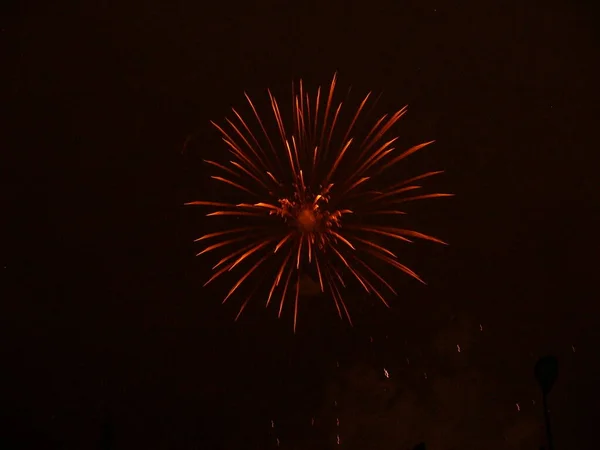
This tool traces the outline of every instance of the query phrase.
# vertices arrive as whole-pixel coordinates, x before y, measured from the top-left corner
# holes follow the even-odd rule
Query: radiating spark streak
[[[359,258],[355,258],[357,262],[361,264],[374,276],[391,291],[394,295],[398,295],[397,293],[387,281],[374,270],[365,262],[361,259]]]
[[[272,242],[273,242],[273,239],[268,239],[263,242],[259,244],[258,244],[254,247],[246,252],[241,256],[230,266],[229,271],[230,271],[250,255],[263,248]]]
[[[222,177],[216,176],[211,176],[211,178],[228,184],[252,195],[257,196],[257,194],[245,187]]]
[[[244,240],[248,238],[247,236],[244,236],[240,237],[226,240],[212,245],[208,247],[196,254],[196,256],[199,256],[206,253],[224,246]]]
[[[321,292],[324,292],[323,280],[322,278],[321,269],[318,260],[317,254],[315,254],[315,261],[317,269]]]
[[[391,117],[389,119],[386,124],[381,127],[375,135],[371,139],[371,140],[366,146],[367,151],[371,149],[373,145],[375,145],[383,136],[402,116],[406,114],[408,106],[405,106],[399,110]]]
[[[326,143],[325,150],[325,156],[327,155],[330,147],[331,138],[336,124],[338,119],[339,115],[342,105],[342,103],[340,103],[337,108],[331,125]]]
[[[259,229],[264,227],[240,227],[242,228],[238,228],[227,230],[216,232],[204,235],[199,238],[195,239],[194,242],[198,242],[203,240],[230,234],[246,231]]]
[[[332,99],[334,90],[336,85],[337,73],[335,73],[332,80],[330,87],[328,98],[326,104],[323,123],[322,127],[319,147],[323,148],[323,140],[325,135],[325,131],[331,106]]]
[[[297,121],[298,139],[298,145],[302,148],[304,148],[304,144],[306,139],[306,127],[304,121],[304,117],[301,105],[302,101],[302,95],[296,96],[294,100],[296,121]]]
[[[274,253],[276,253],[288,240],[292,238],[293,234],[291,233],[290,233],[280,240],[280,241],[276,246],[274,250]]]
[[[393,233],[393,228],[383,227],[376,227],[374,226],[370,227],[354,225],[349,225],[345,227],[348,229],[360,231],[370,232],[397,239],[410,243],[413,242],[397,233]]]
[[[253,205],[256,207],[260,207],[269,209],[277,211],[281,210],[280,209],[279,207],[271,204],[260,202]]]
[[[285,129],[283,123],[278,104],[275,98],[268,89],[268,93],[271,103],[271,104],[275,117],[278,127],[283,144],[287,141]]]
[[[222,140],[232,149],[234,154],[242,160],[247,163],[259,174],[261,173],[260,169],[247,157],[245,153],[230,135],[221,127],[217,124],[211,120],[211,124],[217,128],[223,135]],[[237,128],[233,125],[229,119],[225,119],[234,127],[235,131]],[[254,152],[253,148],[250,149]]]
[[[392,258],[396,258],[396,255],[386,248],[379,245],[374,242],[369,241],[368,239],[364,239],[354,236],[353,239],[364,244],[369,246],[375,248],[381,252],[386,253],[392,257]]]
[[[243,303],[240,308],[234,320],[235,321],[237,321],[246,307],[251,298],[252,298],[258,287],[258,284],[254,289],[252,293],[253,294],[248,295]]]
[[[364,156],[368,153],[369,149],[365,144],[369,139],[372,135],[378,128],[385,119],[387,118],[388,114],[384,114],[373,126],[370,130],[366,137],[362,140],[360,147],[363,149],[361,153],[357,159],[357,162],[360,162]]]
[[[362,177],[351,185],[347,190],[342,193],[342,195],[346,195],[351,192],[351,191],[357,187],[370,179],[370,177]]]
[[[332,270],[340,282],[341,286],[345,288],[346,286],[344,281],[341,275],[334,265],[330,265],[331,270]]]
[[[346,315],[348,321],[351,326],[353,326],[353,325],[350,314],[344,301],[343,298],[340,293],[337,286],[333,283],[333,288],[334,288],[339,301]]]
[[[272,296],[273,293],[275,289],[279,284],[282,274],[292,254],[292,249],[290,249],[287,256],[282,264],[272,285],[265,307],[268,307],[270,303]]]
[[[254,245],[255,245],[256,241],[255,241],[251,243],[234,252],[231,253],[223,258],[214,266],[211,268],[214,270],[234,258],[243,253],[249,249]]]
[[[360,283],[367,292],[370,292],[370,290],[363,280],[361,276],[350,266],[347,261],[343,256],[335,247],[331,247],[335,254],[341,259],[344,264],[350,271]]]
[[[300,177],[300,184],[302,196],[302,201],[305,202],[306,200],[306,190],[303,172],[303,170],[301,170],[299,171]]]
[[[353,139],[350,139],[344,146],[338,155],[333,165],[328,174],[325,178],[325,183],[328,183],[331,177],[335,172],[339,165],[344,155],[349,147],[352,143]]]
[[[341,141],[341,142],[345,142],[350,134],[356,122],[366,103],[371,94],[371,92],[369,92],[365,97],[358,108],[345,134]]]
[[[397,137],[388,141],[379,147],[379,149],[372,153],[359,167],[355,173],[355,177],[365,172],[371,167],[380,161],[392,151],[395,149],[389,147],[398,139]],[[350,178],[353,179],[354,177]]]
[[[296,331],[297,320],[298,310],[298,302],[300,287],[300,276],[298,271],[298,273],[296,285],[296,291],[294,307],[294,313],[293,328],[294,334]]]
[[[384,193],[381,194],[371,199],[373,200],[370,201],[374,202],[378,201],[382,199],[407,192],[412,190],[416,190],[422,188],[421,186],[413,185],[409,186],[407,186],[391,191]]]
[[[212,165],[221,169],[225,171],[234,176],[238,177],[242,176],[240,174],[227,167],[223,165],[210,160],[204,160],[205,163]]]
[[[296,139],[292,135],[292,142],[294,151],[294,155],[297,168],[298,178],[300,182],[298,188],[301,192],[303,195],[304,187],[304,183],[302,175],[302,167],[299,160],[298,151],[296,143]]]
[[[290,267],[288,273],[281,298],[279,310],[278,314],[278,318],[280,318],[282,312],[283,306],[287,292],[288,287],[291,276],[293,269],[294,268]]]
[[[254,170],[258,175],[262,175],[261,171],[252,161],[248,156],[235,142],[231,141],[224,137],[223,140],[230,148],[230,153],[236,157],[237,159],[246,164]]]
[[[264,135],[267,140],[280,168],[281,168],[279,157],[277,152],[272,142],[268,133],[265,128],[261,118],[256,109],[253,103],[247,93],[244,93],[245,96],[252,109],[257,120],[262,130]]]
[[[266,190],[270,189],[267,187],[266,183],[262,180],[261,180],[253,174],[238,163],[234,161],[230,161],[230,163],[245,173],[258,183]]]
[[[390,308],[390,306],[383,296],[379,291],[379,290],[374,287],[369,281],[365,279],[366,283],[370,286],[369,287],[376,295],[384,305],[388,308]]]
[[[215,279],[224,273],[228,271],[229,266],[226,266],[214,274],[213,275],[208,281],[207,280],[203,286],[204,287],[205,287]]]
[[[256,159],[257,159],[262,166],[265,171],[269,169],[269,168],[264,162],[258,153],[255,148],[246,138],[235,125],[231,120],[227,119],[226,120],[229,124],[243,141]],[[244,123],[242,119],[232,107],[233,110],[241,121],[243,125]],[[241,147],[237,146],[240,151],[242,151]]]
[[[302,80],[300,80],[300,91],[299,98],[300,96],[301,125],[303,140],[303,144],[307,144],[310,138],[309,135],[309,130],[310,118],[308,109],[309,107],[308,95],[306,95],[306,105],[305,103],[305,99]],[[306,108],[306,115],[305,112],[305,106]]]
[[[246,216],[265,217],[265,214],[255,212],[241,211],[217,211],[212,213],[206,214],[207,217],[218,216]]]
[[[403,229],[393,228],[394,231],[400,234],[404,234],[410,236],[434,242],[445,245],[449,245],[447,243],[437,238],[421,233],[416,231]]]
[[[350,269],[355,271],[356,272],[356,276],[360,276],[360,279],[364,280],[364,282],[368,287],[368,288],[367,292],[373,291],[375,294],[381,301],[385,306],[389,308],[390,307],[388,303],[379,291],[363,274],[358,271],[358,269]]]
[[[331,234],[339,239],[347,245],[354,250],[355,250],[355,248],[348,240],[338,233],[334,231],[330,231]]]
[[[266,172],[269,177],[275,182],[277,186],[280,186],[281,185],[277,179],[276,179],[272,173],[268,171],[269,172]]]
[[[328,280],[328,285],[330,289],[339,317],[343,320],[343,318],[340,306],[333,287],[334,285],[334,281],[331,275],[332,274],[326,273],[326,276]]]
[[[368,249],[365,250],[374,256],[400,270],[414,278],[423,284],[426,284],[416,273],[406,266],[400,263],[399,262],[379,253]]]
[[[296,269],[299,270],[300,266],[300,261],[302,248],[303,244],[304,236],[302,235],[301,234],[298,245],[297,258],[297,262]]]
[[[269,159],[266,152],[262,147],[255,136],[241,116],[233,107],[232,110],[237,117],[241,124],[242,124],[246,131],[253,141],[255,146],[259,149],[263,157],[265,162],[265,166],[267,166],[269,162]],[[267,167],[264,168],[268,171],[270,169]]]
[[[245,280],[268,258],[268,255],[265,255],[248,270],[245,275],[243,275],[229,292],[228,294],[223,301],[224,304],[230,297]]]
[[[393,116],[389,118],[385,125],[380,128],[381,123],[387,118],[387,114],[382,117],[373,127],[367,136],[363,141],[363,145],[364,147],[358,159],[359,162],[389,129],[405,114],[407,110],[407,105],[400,110],[396,112]]]
[[[435,142],[434,140],[427,142],[414,146],[407,150],[403,153],[392,160],[379,169],[378,174],[382,172],[391,166],[394,165],[405,158],[419,150]]]
[[[310,97],[308,93],[305,93],[306,107],[307,114],[306,115],[307,119],[306,124],[306,132],[308,136],[308,140],[307,142],[311,147],[312,145],[314,136],[310,125],[313,123],[312,120],[311,110],[310,103]]]
[[[298,176],[295,165],[293,159],[291,149],[289,145],[289,143],[286,139],[285,144],[285,145],[289,159],[289,162],[291,170],[294,176],[295,181],[298,182]]]
[[[192,202],[184,203],[184,205],[189,206],[206,206],[225,207],[229,207],[234,208],[237,206],[236,205],[229,203],[212,202],[208,201],[194,201]]]
[[[374,211],[368,211],[361,214],[363,215],[406,215],[407,213],[403,211],[395,210],[378,210]]]
[[[451,197],[452,197],[456,194],[439,193],[435,193],[433,194],[429,194],[411,197],[407,197],[397,200],[394,201],[395,204],[403,203],[406,202],[427,199],[436,198]]]
[[[241,203],[240,203],[235,205],[236,208],[242,208],[255,209],[259,209],[259,206],[258,208],[255,204]]]
[[[298,130],[300,129],[299,122],[297,119],[297,110],[296,101],[297,97],[295,89],[295,84],[294,80],[292,80],[291,85],[291,89],[292,111],[292,120],[293,130]]]
[[[433,171],[422,174],[403,181],[394,185],[389,188],[389,190],[394,190],[400,187],[411,183],[415,181],[421,180],[438,174],[445,173],[443,172],[445,171],[442,170],[438,171]]]

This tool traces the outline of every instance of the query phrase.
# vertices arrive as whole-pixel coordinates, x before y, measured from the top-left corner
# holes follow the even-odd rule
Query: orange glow
[[[254,116],[248,121],[233,107],[234,119],[226,118],[224,126],[211,122],[221,135],[230,162],[204,161],[221,172],[211,178],[233,189],[240,197],[237,203],[194,201],[185,205],[215,208],[205,216],[230,218],[235,227],[206,234],[195,240],[209,242],[198,254],[226,252],[212,269],[216,271],[204,285],[227,273],[241,271],[222,302],[226,301],[256,274],[271,270],[266,307],[275,295],[279,297],[278,317],[282,314],[288,290],[293,291],[293,326],[296,331],[300,299],[300,278],[303,271],[314,269],[322,292],[329,291],[339,316],[353,322],[341,291],[350,281],[389,306],[381,290],[397,295],[394,287],[363,258],[368,255],[424,283],[414,271],[398,261],[396,254],[388,247],[418,239],[445,245],[441,239],[396,225],[407,214],[394,206],[411,201],[448,197],[453,194],[437,193],[406,196],[413,191],[421,192],[422,186],[412,183],[444,172],[432,170],[389,186],[377,184],[377,176],[435,141],[425,142],[398,153],[395,148],[399,138],[385,136],[407,111],[406,105],[391,115],[384,114],[370,127],[365,127],[365,138],[356,137],[357,123],[371,95],[367,94],[353,113],[347,127],[340,132],[335,129],[344,121],[342,103],[335,104],[333,97],[338,78],[335,74],[327,94],[322,95],[320,86],[312,100],[301,79],[296,90],[292,85],[292,115],[283,114],[274,95],[267,90],[270,107],[269,117],[278,130],[272,138],[249,95],[243,93]],[[236,320],[246,307],[252,296],[248,295],[241,305]],[[393,226],[381,225],[382,218],[393,222]],[[291,117],[291,125],[285,123],[284,117]],[[253,123],[260,129],[253,132]]]

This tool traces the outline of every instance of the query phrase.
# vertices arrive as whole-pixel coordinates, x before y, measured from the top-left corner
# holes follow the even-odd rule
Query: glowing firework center
[[[213,268],[214,273],[205,285],[239,267],[246,266],[225,297],[224,302],[247,280],[269,261],[273,261],[275,269],[266,303],[268,307],[275,292],[279,299],[280,316],[289,288],[294,291],[294,330],[297,320],[301,273],[308,263],[316,269],[321,291],[329,290],[340,318],[343,314],[352,322],[340,289],[346,287],[345,277],[356,280],[368,294],[373,294],[388,306],[382,291],[383,287],[396,296],[395,290],[365,257],[373,258],[406,274],[418,281],[424,282],[414,271],[400,262],[392,249],[393,242],[411,243],[414,238],[444,244],[440,239],[388,223],[392,218],[407,214],[397,206],[406,202],[452,196],[446,193],[409,194],[423,187],[413,183],[444,172],[440,170],[428,172],[390,184],[375,184],[381,173],[434,141],[424,142],[397,154],[392,146],[398,137],[385,141],[384,136],[406,112],[406,106],[391,115],[385,114],[370,127],[365,136],[350,137],[356,122],[371,94],[366,94],[340,140],[333,134],[342,104],[335,108],[332,104],[336,79],[334,75],[328,95],[321,95],[321,87],[313,101],[300,82],[298,93],[293,92],[293,125],[291,135],[287,133],[278,103],[269,91],[269,98],[283,147],[277,149],[252,101],[246,96],[259,128],[255,132],[234,108],[235,120],[226,119],[231,132],[214,123],[233,158],[229,163],[204,160],[221,172],[212,179],[233,187],[239,195],[251,196],[251,201],[228,203],[200,200],[186,204],[219,208],[206,216],[236,217],[235,225],[200,237],[196,242],[214,240],[196,255],[228,248]],[[236,318],[241,314],[253,294],[249,294],[243,302]],[[337,171],[344,158],[346,176]],[[335,182],[336,186],[333,198],[329,195]],[[260,144],[260,132],[265,139]]]

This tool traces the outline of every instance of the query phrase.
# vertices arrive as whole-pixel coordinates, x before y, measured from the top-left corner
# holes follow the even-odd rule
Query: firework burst
[[[357,282],[367,293],[375,295],[388,307],[383,290],[396,294],[394,287],[368,262],[378,260],[423,282],[417,274],[399,261],[394,252],[381,242],[394,241],[410,242],[414,237],[444,244],[438,239],[419,232],[382,223],[381,218],[399,217],[404,214],[397,205],[411,201],[451,196],[443,193],[413,195],[421,186],[414,183],[443,172],[432,171],[382,187],[374,182],[381,173],[434,141],[423,143],[399,153],[395,152],[394,143],[398,138],[385,139],[389,131],[408,110],[404,107],[392,115],[384,115],[372,125],[361,139],[354,139],[355,126],[370,97],[369,92],[354,112],[348,126],[338,131],[337,127],[343,103],[333,106],[333,96],[337,78],[335,74],[326,95],[319,88],[314,98],[305,93],[301,79],[297,91],[292,87],[293,110],[291,132],[286,126],[277,101],[269,90],[268,94],[277,132],[271,134],[249,96],[244,94],[251,109],[256,130],[232,107],[235,120],[225,119],[227,128],[211,122],[219,131],[233,159],[227,163],[209,160],[204,161],[219,171],[211,178],[231,187],[240,195],[240,202],[228,203],[208,201],[193,201],[185,204],[216,208],[206,216],[228,216],[238,218],[236,226],[202,236],[195,241],[208,244],[198,255],[221,249],[231,249],[213,267],[214,273],[204,286],[226,273],[238,270],[240,274],[225,297],[223,304],[254,274],[263,273],[268,268],[273,269],[266,305],[274,298],[278,299],[280,317],[288,294],[294,296],[294,331],[297,323],[301,273],[305,271],[313,272],[323,292],[329,291],[340,317],[351,319],[342,291],[350,280]],[[249,295],[242,303],[236,320],[251,299]]]

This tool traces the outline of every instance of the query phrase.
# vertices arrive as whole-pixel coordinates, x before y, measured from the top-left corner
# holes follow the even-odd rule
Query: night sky
[[[541,393],[532,374],[535,361],[550,353],[559,359],[559,377],[549,399],[556,449],[595,449],[593,415],[599,398],[594,380],[600,379],[597,291],[599,204],[597,197],[599,38],[589,11],[577,2],[474,1],[330,1],[306,3],[303,9],[286,2],[136,1],[117,2],[83,1],[62,7],[49,3],[3,6],[1,33],[4,50],[2,177],[10,183],[3,190],[0,326],[0,448],[123,449],[270,449],[320,449],[409,449],[424,441],[429,449],[537,449],[545,443]],[[377,116],[409,104],[409,113],[396,127],[403,148],[435,138],[436,143],[408,161],[401,174],[441,169],[447,173],[432,184],[457,196],[410,206],[410,226],[450,242],[447,247],[422,242],[406,249],[402,260],[425,278],[427,287],[400,275],[393,280],[399,292],[390,310],[353,291],[354,328],[339,320],[328,296],[303,298],[297,334],[293,335],[291,309],[278,321],[275,310],[256,305],[234,323],[240,299],[220,305],[228,284],[203,287],[214,260],[193,257],[198,248],[192,241],[210,229],[201,211],[181,206],[221,187],[212,183],[202,158],[225,158],[225,147],[209,120],[222,121],[232,106],[244,106],[244,91],[263,102],[269,87],[283,103],[289,100],[291,81],[302,78],[311,90],[328,83],[338,71],[340,101],[351,86],[355,101],[371,90],[381,94]]]

